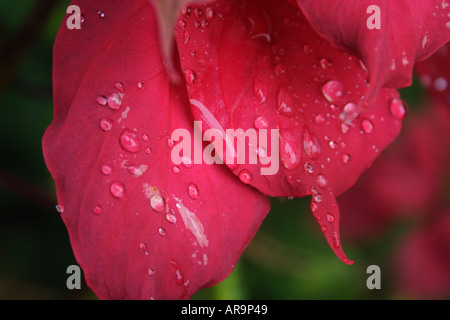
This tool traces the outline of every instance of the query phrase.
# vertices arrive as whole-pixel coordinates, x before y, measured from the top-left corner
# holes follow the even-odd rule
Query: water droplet
[[[321,58],[319,62],[320,66],[324,69],[328,69],[332,67],[333,65],[332,61],[326,58]]]
[[[111,166],[107,165],[103,165],[101,168],[101,171],[103,174],[108,176],[109,175],[112,173],[113,169]]]
[[[195,74],[192,70],[188,69],[184,71],[185,79],[185,80],[188,85],[192,85],[196,80],[196,78]]]
[[[107,102],[109,107],[114,110],[115,110],[119,109],[122,103],[122,100],[123,94],[117,93],[112,93],[112,94],[108,96]]]
[[[193,199],[197,199],[199,196],[199,191],[198,186],[191,182],[188,186],[188,192],[189,196]]]
[[[340,116],[341,121],[348,125],[351,125],[352,122],[357,116],[356,110],[357,108],[356,104],[352,102],[349,103],[344,106],[344,107],[343,111]]]
[[[292,98],[291,96],[284,87],[280,87],[278,91],[277,100],[277,108],[280,113],[286,116],[293,116],[294,114],[294,108]]]
[[[158,232],[160,235],[165,235],[165,233],[166,233],[164,228],[160,228],[159,227]]]
[[[254,79],[253,84],[253,93],[256,100],[259,104],[266,102],[266,92],[267,90],[264,84],[260,81],[256,79]]]
[[[152,150],[150,147],[148,147],[143,151],[147,154],[151,154]]]
[[[117,198],[122,198],[124,195],[125,187],[123,183],[119,182],[113,182],[110,187],[110,191],[113,196]]]
[[[115,88],[120,91],[123,92],[124,88],[124,86],[122,82],[118,82],[115,84]]]
[[[113,120],[112,120],[108,118],[105,118],[100,121],[100,126],[103,131],[110,131],[112,128],[113,124]]]
[[[305,153],[309,158],[313,159],[317,158],[320,154],[321,152],[321,148],[320,143],[317,137],[311,133],[307,126],[305,126],[303,132],[303,146]]]
[[[190,40],[190,36],[189,32],[186,31],[184,34],[184,45],[188,44],[189,40]]]
[[[308,162],[306,162],[304,166],[305,170],[309,173],[312,174],[314,172],[314,168],[312,164]]]
[[[255,128],[259,130],[263,129],[267,129],[269,126],[269,121],[263,116],[259,116],[261,117],[256,118],[254,124]]]
[[[174,174],[178,174],[180,172],[180,168],[178,166],[174,166],[172,169],[172,171]]]
[[[214,19],[215,15],[215,12],[213,8],[209,7],[207,7],[205,11],[205,14],[206,20],[210,21]]]
[[[347,153],[343,153],[341,157],[341,159],[344,164],[348,164],[351,160],[351,156]]]
[[[261,158],[263,158],[267,157],[267,150],[263,147],[259,146],[261,147],[258,147],[256,151],[258,156]]]
[[[331,223],[332,223],[336,220],[335,219],[334,215],[333,215],[329,213],[327,215],[327,221]]]
[[[102,10],[99,10],[97,13],[97,14],[100,18],[104,18],[105,14]]]
[[[344,94],[344,90],[343,86],[341,82],[334,80],[330,80],[332,81],[329,81],[323,85],[321,91],[324,96],[329,102],[333,103],[340,100],[343,96]]]
[[[176,284],[181,286],[182,285],[184,284],[184,276],[181,270],[178,265],[178,263],[173,260],[172,259],[171,263],[175,270],[175,280]]]
[[[169,148],[173,148],[174,146],[174,141],[173,140],[169,138],[167,142]]]
[[[138,82],[137,85],[138,88],[141,89],[144,87],[144,83],[142,82]]]
[[[399,120],[403,120],[405,117],[407,113],[407,109],[405,103],[400,99],[396,98],[392,100],[390,104],[390,112],[394,118],[398,119]]]
[[[367,119],[363,119],[361,123],[361,127],[364,132],[364,133],[368,134],[373,132],[374,127],[373,123],[369,120]]]
[[[61,204],[57,204],[55,207],[56,211],[59,213],[63,213],[64,211],[64,206]]]
[[[147,273],[150,277],[151,276],[154,275],[155,271],[151,268],[148,268]]]
[[[182,165],[187,168],[192,168],[193,166],[193,162],[191,157],[189,156],[183,156],[182,159]]]
[[[175,222],[176,224],[177,219],[175,215],[170,213],[166,214],[166,220],[169,222],[174,224]]]
[[[341,131],[343,134],[347,134],[350,129],[350,128],[347,124],[343,123],[341,123]]]
[[[315,123],[321,125],[319,124],[323,124],[324,123],[326,119],[324,115],[322,114],[320,114],[316,116],[315,119]]]
[[[324,234],[327,230],[328,229],[324,226],[323,227],[322,225],[321,230]]]
[[[97,215],[101,214],[102,212],[102,207],[99,205],[98,205],[94,207],[93,212]]]
[[[312,53],[313,51],[311,47],[307,44],[306,44],[302,46],[304,53],[308,55]]]
[[[186,26],[186,22],[184,20],[180,19],[178,22],[178,26],[182,29],[184,29]]]
[[[97,96],[96,101],[99,105],[104,106],[107,104],[108,100],[105,96],[99,95],[101,96]]]
[[[337,147],[337,143],[333,141],[330,141],[328,144],[330,148],[331,149],[335,149]]]
[[[139,151],[140,149],[140,143],[138,138],[135,133],[128,129],[125,129],[120,138],[120,144],[124,150],[129,151],[127,152],[135,153]]]
[[[252,179],[252,176],[251,172],[246,169],[243,169],[239,174],[239,178],[242,182],[246,184],[250,184]]]
[[[296,169],[300,163],[301,155],[300,151],[298,148],[298,144],[295,138],[291,134],[285,133],[280,136],[280,158],[283,165],[288,171],[292,171]]]
[[[150,205],[152,208],[153,209],[158,212],[162,212],[164,209],[164,199],[159,195],[153,195],[150,199]]]
[[[323,188],[327,187],[328,183],[328,179],[323,175],[319,174],[321,175],[318,175],[317,180],[317,184],[318,182],[319,187]]]

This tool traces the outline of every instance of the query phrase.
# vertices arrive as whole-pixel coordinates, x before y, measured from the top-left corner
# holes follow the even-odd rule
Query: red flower
[[[351,1],[352,6],[336,8],[333,1],[325,1],[318,7],[316,2],[298,1],[301,11],[294,1],[222,1],[183,8],[175,21],[176,52],[171,44],[172,23],[184,1],[155,1],[158,15],[147,0],[127,2],[103,1],[73,1],[83,12],[82,30],[69,30],[63,22],[56,40],[54,52],[54,87],[55,117],[43,140],[44,157],[56,183],[58,199],[76,257],[85,272],[87,282],[100,298],[188,298],[200,288],[216,284],[228,275],[269,210],[268,196],[312,196],[311,209],[334,252],[345,262],[351,264],[342,250],[339,234],[339,212],[335,197],[349,188],[399,132],[406,110],[396,91],[385,86],[399,87],[407,84],[415,61],[429,55],[448,40],[447,6],[430,9],[412,0],[415,10],[403,13],[409,23],[401,28],[392,21],[405,5],[379,6],[389,17],[381,20],[381,31],[367,30],[365,1]],[[181,147],[171,136],[175,129],[194,134],[194,121],[199,121],[205,134],[212,128],[223,134],[228,129],[279,132],[279,157],[275,149],[248,148],[257,153],[259,161],[253,165],[248,154],[243,164],[211,165],[185,154],[182,163],[173,163],[172,151]],[[260,174],[267,167],[266,156],[282,163],[272,174]],[[217,147],[215,156],[233,153],[228,140],[222,148]],[[267,147],[278,143],[277,135],[267,138]]]

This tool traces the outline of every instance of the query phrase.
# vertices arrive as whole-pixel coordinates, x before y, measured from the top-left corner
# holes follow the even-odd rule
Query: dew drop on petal
[[[107,101],[108,105],[111,109],[115,110],[119,109],[122,103],[122,100],[123,94],[116,93],[112,93],[112,94],[108,96]]]
[[[316,124],[320,124],[319,125],[324,123],[325,121],[325,116],[322,114],[320,114],[316,116],[315,119],[314,118]]]
[[[407,113],[407,109],[405,104],[402,99],[396,98],[392,100],[390,104],[390,112],[394,118],[398,119],[399,120],[403,120],[405,117]]]
[[[102,207],[99,205],[98,205],[94,207],[93,212],[97,215],[101,214],[102,212]]]
[[[314,159],[318,157],[321,153],[321,147],[320,143],[318,139],[315,135],[311,133],[309,129],[305,126],[303,132],[303,146],[305,153],[309,158]]]
[[[292,135],[286,133],[280,136],[280,157],[282,164],[287,171],[292,171],[296,169],[300,163],[301,155],[300,151],[298,148],[298,144],[296,140]]]
[[[57,204],[55,207],[56,211],[59,213],[63,213],[64,211],[64,206],[60,204]]]
[[[105,14],[102,10],[99,10],[97,13],[97,14],[100,18],[104,18]]]
[[[144,83],[142,82],[138,82],[137,85],[138,88],[141,89],[144,87]]]
[[[326,58],[321,58],[319,62],[320,66],[324,69],[328,69],[332,67],[333,65],[332,61]]]
[[[350,125],[355,118],[357,117],[357,113],[356,111],[357,107],[355,103],[351,102],[347,104],[344,107],[343,111],[340,116],[341,121],[348,125]]]
[[[318,185],[323,188],[327,186],[328,184],[328,180],[325,176],[320,174],[319,176],[318,174],[317,181]]]
[[[207,21],[209,21],[213,20],[215,16],[215,12],[213,8],[209,7],[207,7],[205,11],[205,16]]]
[[[174,224],[175,222],[176,224],[177,219],[175,215],[170,213],[166,214],[166,220],[169,222]]]
[[[310,173],[311,175],[314,171],[314,168],[312,164],[308,162],[306,163],[305,163],[304,167],[306,172]]]
[[[99,105],[104,106],[107,104],[108,100],[105,96],[101,95],[99,96],[97,96],[96,101]]]
[[[124,150],[129,151],[127,152],[135,153],[139,151],[140,149],[140,143],[138,138],[134,132],[128,129],[125,129],[122,134],[120,138],[120,144]]]
[[[111,174],[113,170],[113,168],[109,165],[103,165],[101,168],[101,172],[105,175],[107,176]]]
[[[329,213],[327,215],[327,221],[331,223],[332,223],[336,220],[335,219],[334,215],[333,215]]]
[[[334,80],[330,80],[332,81],[329,81],[323,85],[321,90],[323,95],[329,102],[333,103],[339,100],[343,97],[344,93],[344,89],[342,83],[338,81]]]
[[[150,199],[150,205],[152,209],[158,212],[162,212],[164,209],[164,199],[159,195],[153,195]]]
[[[178,174],[180,172],[180,168],[178,166],[174,166],[172,169],[172,171],[173,173]]]
[[[105,118],[100,121],[100,126],[103,131],[110,131],[112,128],[113,124],[113,120],[112,120],[108,118]]]
[[[347,153],[343,153],[341,157],[341,159],[344,164],[348,164],[351,160],[351,156]]]
[[[261,117],[256,118],[254,124],[255,128],[259,130],[263,129],[267,129],[269,126],[269,121],[263,116],[259,116]]]
[[[159,227],[158,232],[160,235],[165,235],[166,232],[164,228],[160,228]]]
[[[341,123],[341,131],[343,134],[347,134],[350,129],[350,128],[347,124],[343,123]]]
[[[199,196],[199,191],[198,186],[191,182],[188,186],[188,192],[189,196],[193,199],[197,199]]]
[[[363,119],[361,123],[361,127],[364,133],[368,134],[373,132],[374,126],[372,122],[368,119]]]
[[[260,105],[266,101],[266,90],[267,90],[264,84],[260,81],[256,79],[254,79],[253,84],[253,93],[256,100]]]
[[[287,116],[293,116],[295,112],[291,95],[290,95],[284,87],[280,87],[278,91],[277,98],[277,109],[279,113],[284,115]]]
[[[119,182],[113,182],[110,187],[110,191],[113,196],[117,198],[122,198],[124,195],[125,187],[123,183]]]
[[[246,169],[243,169],[239,174],[239,178],[242,182],[246,184],[250,184],[252,179],[252,176],[251,172]]]
[[[185,80],[188,85],[192,85],[196,80],[196,76],[194,72],[192,70],[188,69],[184,71],[185,79]]]
[[[122,82],[118,82],[115,84],[115,88],[120,91],[123,92],[124,86]]]

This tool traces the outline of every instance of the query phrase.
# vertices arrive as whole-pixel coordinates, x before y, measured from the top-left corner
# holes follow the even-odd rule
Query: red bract
[[[161,60],[156,26],[152,7],[145,1],[124,2],[96,1],[77,1],[83,11],[85,21],[80,31],[70,31],[63,25],[58,34],[55,44],[54,59],[55,117],[43,140],[45,158],[56,183],[62,218],[67,226],[76,258],[84,270],[87,282],[99,298],[124,299],[169,299],[188,298],[200,288],[213,285],[228,276],[246,245],[253,236],[269,209],[268,199],[250,187],[241,183],[232,173],[219,166],[191,166],[187,160],[184,165],[174,166],[170,158],[171,143],[168,139],[175,128],[193,129],[185,87],[171,85]]]
[[[238,1],[219,1],[213,6],[216,18],[210,19],[190,12],[181,17],[176,36],[183,72],[192,76],[187,86],[194,118],[203,121],[203,130],[219,125],[223,128],[262,129],[258,123],[264,118],[264,129],[280,129],[280,169],[275,175],[260,175],[260,165],[241,165],[232,167],[235,174],[250,172],[251,179],[246,181],[267,195],[302,197],[308,195],[312,196],[311,208],[333,250],[344,262],[349,262],[342,250],[338,231],[339,211],[334,198],[350,187],[378,155],[398,134],[403,116],[394,116],[390,110],[390,102],[398,100],[398,93],[392,90],[383,90],[376,100],[374,109],[359,114],[356,108],[366,88],[367,72],[363,70],[357,58],[343,53],[330,45],[314,32],[296,5],[278,1],[265,1],[242,3]],[[199,7],[203,13],[207,7]]]

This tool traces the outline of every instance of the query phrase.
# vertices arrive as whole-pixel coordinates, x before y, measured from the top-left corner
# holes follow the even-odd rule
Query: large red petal
[[[362,59],[369,71],[373,94],[383,87],[396,88],[405,87],[411,85],[414,63],[428,57],[450,39],[450,4],[445,0],[357,0],[345,1],[323,0],[296,0],[300,7],[316,31],[329,41],[342,48],[348,50]],[[379,11],[380,29],[373,29],[376,16]],[[374,10],[373,4],[380,8]]]
[[[81,30],[68,30],[63,21],[54,46],[54,92],[55,116],[43,139],[43,150],[48,167],[55,179],[62,218],[67,226],[75,255],[84,272],[89,285],[100,298],[161,299],[188,298],[201,287],[210,286],[222,280],[231,272],[241,253],[256,231],[269,208],[268,198],[242,183],[223,166],[191,165],[187,162],[176,167],[172,162],[169,137],[174,129],[185,128],[192,132],[192,123],[185,87],[170,85],[161,58],[154,13],[151,5],[145,0],[129,2],[103,0],[73,2],[81,7],[85,19]]]
[[[367,73],[361,66],[357,58],[343,53],[330,45],[314,32],[296,5],[292,5],[285,1],[219,1],[207,7],[203,6],[186,10],[177,27],[176,36],[183,70],[186,76],[192,111],[196,119],[203,121],[203,131],[211,127],[223,132],[229,129],[274,129],[280,130],[280,154],[281,162],[279,171],[272,175],[261,175],[261,163],[240,165],[228,164],[243,181],[272,196],[313,196],[312,209],[334,251],[343,261],[348,261],[341,249],[338,230],[339,212],[334,197],[349,188],[378,155],[398,135],[405,110],[395,90],[383,90],[370,111],[359,113],[352,109],[361,99],[366,87]],[[257,149],[259,154],[275,154],[274,150]],[[393,117],[390,106],[391,101],[395,106],[397,111]],[[269,146],[273,139],[269,136]]]

